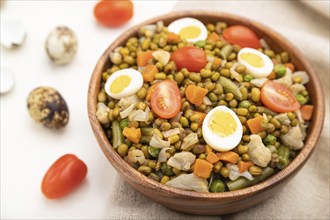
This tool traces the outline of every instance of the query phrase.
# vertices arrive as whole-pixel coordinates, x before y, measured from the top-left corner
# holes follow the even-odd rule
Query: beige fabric
[[[257,206],[239,213],[218,217],[212,217],[192,216],[174,212],[159,205],[151,201],[135,191],[120,179],[118,181],[109,199],[109,208],[105,214],[108,219],[222,219],[226,220],[243,219],[329,219],[329,177],[330,173],[329,166],[329,135],[329,88],[330,84],[329,79],[329,20],[297,1],[202,1],[181,1],[174,10],[203,9],[216,10],[235,13],[261,22],[271,27],[281,33],[299,48],[310,59],[317,71],[322,81],[327,103],[325,125],[319,142],[317,147],[309,161],[293,180],[288,184],[275,196],[269,199]]]

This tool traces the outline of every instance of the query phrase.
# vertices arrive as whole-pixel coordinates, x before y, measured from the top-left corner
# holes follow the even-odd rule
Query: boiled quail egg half
[[[143,83],[143,78],[140,72],[134,69],[123,69],[117,71],[110,75],[105,84],[105,92],[111,97],[115,99],[119,99],[125,97],[130,96],[134,94],[142,87]]]
[[[228,151],[234,148],[239,144],[243,134],[242,124],[237,116],[234,111],[225,106],[218,106],[210,111],[206,116],[203,122],[202,129],[203,138],[208,145],[217,151]]]
[[[182,18],[174,21],[168,26],[168,30],[173,33],[178,34],[181,38],[185,39],[189,42],[195,43],[195,42],[203,40],[206,40],[207,36],[207,30],[204,24],[198,20],[193,18],[185,17],[187,18]]]

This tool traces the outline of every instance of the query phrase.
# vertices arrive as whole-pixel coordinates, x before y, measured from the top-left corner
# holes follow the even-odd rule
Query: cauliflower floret
[[[280,114],[275,116],[274,118],[281,122],[281,124],[286,125],[290,125],[291,123],[290,119],[288,118],[287,113],[282,113]]]
[[[190,152],[179,152],[181,153],[176,153],[174,156],[170,157],[167,164],[179,170],[189,171],[190,167],[194,162],[196,158],[196,156]]]
[[[140,165],[143,164],[146,160],[144,154],[142,151],[137,149],[138,150],[133,150],[128,152],[127,161],[130,165],[132,165],[136,163],[137,161]]]
[[[292,84],[292,71],[288,68],[286,68],[286,72],[285,76],[276,80],[273,80],[276,82],[284,86],[285,87],[289,88]]]
[[[233,181],[234,181],[240,177],[240,176],[244,177],[249,180],[253,180],[254,179],[252,175],[247,171],[245,171],[241,173],[240,174],[239,169],[237,165],[228,163],[227,165],[226,165],[230,172],[229,175],[229,179]]]
[[[172,187],[181,189],[190,190],[198,192],[209,192],[208,189],[208,183],[206,179],[198,177],[192,173],[190,174],[182,174],[179,176],[167,182],[165,185]]]
[[[193,145],[197,143],[198,143],[199,139],[198,141],[198,135],[196,133],[192,133],[190,134],[183,139],[183,144],[182,142],[181,148],[182,150],[186,150]]]
[[[271,150],[264,146],[264,145],[260,136],[256,135],[251,135],[249,144],[247,145],[249,149],[248,152],[249,157],[252,162],[261,167],[266,167],[270,161],[271,159]]]
[[[109,112],[111,112],[110,108],[108,108],[105,104],[100,102],[100,103],[97,104],[97,107],[96,116],[98,120],[101,124],[106,124],[110,122],[109,116]]]
[[[301,129],[299,125],[290,128],[287,134],[281,135],[280,137],[284,144],[288,146],[290,149],[297,150],[301,149],[304,145],[303,140],[303,134]]]
[[[302,91],[306,90],[305,86],[301,84],[297,83],[293,84],[291,87],[290,85],[290,90],[293,94],[295,96]]]

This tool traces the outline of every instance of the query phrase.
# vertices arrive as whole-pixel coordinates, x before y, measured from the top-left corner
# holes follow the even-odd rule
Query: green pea
[[[274,71],[276,74],[276,78],[280,78],[284,76],[286,73],[286,67],[282,64],[277,64],[276,66],[275,64]]]
[[[282,62],[284,63],[288,63],[290,61],[290,57],[288,53],[287,52],[283,52],[280,54]]]
[[[155,75],[155,79],[158,80],[162,80],[166,79],[166,74],[164,73],[156,73]]]
[[[252,88],[251,93],[251,100],[256,103],[260,101],[260,89],[256,88]]]
[[[238,103],[236,99],[231,99],[233,100],[229,101],[229,106],[232,108],[238,107],[237,106]]]
[[[173,176],[174,174],[172,169],[167,163],[163,163],[161,167],[161,169],[164,175],[169,176]]]
[[[231,74],[230,73],[229,69],[222,68],[220,71],[221,76],[223,76],[229,78]]]
[[[172,136],[168,137],[168,139],[170,142],[170,144],[174,144],[180,140],[180,139],[179,135],[175,134],[176,135],[170,135]]]
[[[218,101],[218,98],[216,94],[212,92],[208,94],[208,98],[211,100],[209,101],[216,102]]]
[[[244,116],[245,116],[249,113],[248,112],[247,108],[238,108],[236,113],[239,115]]]
[[[243,81],[246,82],[250,82],[252,80],[252,76],[248,74],[245,74],[243,78]]]
[[[195,73],[190,73],[189,78],[190,79],[195,82],[201,82],[201,76],[199,74]]]
[[[177,75],[176,73],[174,78],[176,82],[180,85],[184,79],[184,76],[182,72],[178,72]]]
[[[225,185],[221,180],[217,179],[218,180],[213,180],[210,186],[210,192],[224,192],[225,190]]]
[[[118,153],[121,157],[125,157],[127,155],[128,149],[128,145],[126,144],[120,144],[118,147],[117,151]]]
[[[217,81],[219,79],[220,75],[218,72],[215,72],[211,77],[212,82],[213,81]]]
[[[180,117],[179,121],[180,123],[180,125],[181,123],[183,127],[188,127],[189,125],[188,119],[185,117]]]
[[[122,130],[126,127],[128,127],[129,122],[128,118],[126,118],[120,121],[120,127]]]
[[[201,77],[206,78],[210,77],[214,74],[213,73],[210,69],[202,69],[201,72]]]
[[[237,150],[239,154],[242,154],[240,155],[248,153],[248,146],[246,145],[239,145]]]
[[[307,103],[308,101],[308,99],[304,96],[300,94],[297,94],[296,97],[297,101],[301,104],[303,105]]]
[[[138,168],[139,169],[137,170],[145,175],[149,175],[151,173],[152,169],[150,167],[146,166],[141,166]]]
[[[235,70],[237,70],[235,71],[241,74],[245,72],[246,71],[246,67],[245,66],[240,64],[240,65],[237,66]]]
[[[264,143],[268,145],[268,144],[272,145],[275,144],[275,143],[277,139],[276,137],[270,134],[269,134],[263,139]]]
[[[191,123],[190,127],[193,131],[197,131],[199,126],[197,122],[192,122],[194,123]]]

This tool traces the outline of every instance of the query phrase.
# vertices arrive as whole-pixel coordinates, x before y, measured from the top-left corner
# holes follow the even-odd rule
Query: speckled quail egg
[[[203,137],[206,143],[214,149],[218,151],[228,151],[236,147],[239,143],[241,139],[243,134],[243,130],[242,125],[237,115],[232,110],[225,106],[218,106],[210,111],[206,116],[203,122],[202,131]]]
[[[138,71],[134,69],[123,69],[117,71],[110,75],[110,76],[107,80],[104,88],[106,93],[111,97],[115,99],[118,99],[129,96],[134,94],[142,87],[143,83],[143,79],[142,74]]]
[[[170,25],[169,23],[168,29],[169,31],[179,35],[181,36],[181,38],[185,39],[189,42],[195,43],[195,42],[203,40],[206,40],[207,36],[207,29],[203,23],[196,19],[188,17],[184,18],[183,18],[173,21]]]
[[[263,78],[269,76],[273,70],[274,66],[272,60],[267,56],[261,52],[255,49],[251,48],[244,48],[239,51],[238,56],[238,62],[245,66],[247,70],[247,74],[248,73],[255,78]]]
[[[76,36],[72,30],[70,28],[66,27],[56,27],[55,29],[50,32],[46,40],[46,41],[45,45],[47,53],[49,57],[55,64],[62,65],[66,64],[72,61],[76,53],[77,47],[77,40]]]
[[[27,99],[27,105],[30,116],[38,123],[40,123],[48,128],[54,129],[58,129],[64,127],[68,123],[69,117],[69,111],[66,102],[58,91],[52,88],[48,87],[39,87],[31,91]]]

